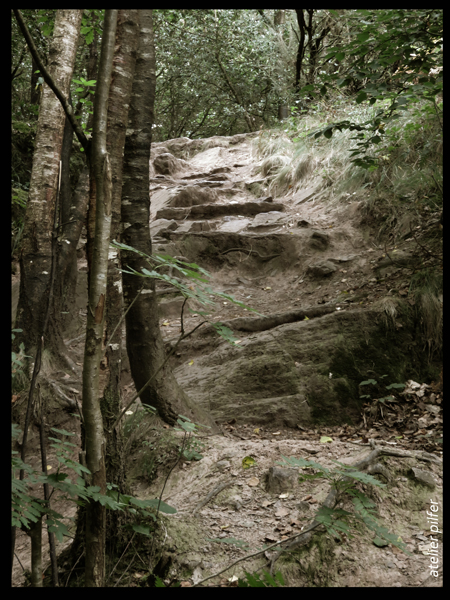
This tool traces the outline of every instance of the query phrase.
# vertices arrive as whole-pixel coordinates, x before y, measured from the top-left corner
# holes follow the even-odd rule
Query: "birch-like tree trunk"
[[[48,301],[51,279],[52,245],[55,206],[57,194],[61,152],[65,120],[64,110],[59,101],[48,85],[44,84],[40,108],[30,184],[29,198],[26,211],[23,238],[23,246],[20,258],[20,293],[17,313],[16,326],[24,331],[15,338],[17,343],[23,341],[28,354],[31,347],[36,347],[38,338],[43,335],[42,328]],[[53,38],[49,53],[48,68],[54,80],[64,95],[68,98],[75,59],[83,9],[61,9],[56,12]],[[51,312],[45,342],[45,346],[57,354],[62,350],[63,346],[60,328],[60,315]]]

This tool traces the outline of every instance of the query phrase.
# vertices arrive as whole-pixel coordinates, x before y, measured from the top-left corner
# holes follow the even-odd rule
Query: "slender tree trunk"
[[[20,258],[20,293],[17,314],[16,326],[24,331],[15,338],[17,343],[24,342],[27,351],[36,346],[37,340],[42,334],[42,324],[48,300],[52,255],[52,242],[55,206],[56,202],[65,117],[64,110],[53,92],[48,86],[44,85],[38,123],[30,185],[29,199],[27,205],[23,237],[23,247]],[[54,34],[49,57],[49,69],[63,94],[68,96],[75,58],[82,14],[82,9],[71,10],[62,9],[57,11],[54,28]],[[59,314],[51,313],[45,346],[57,354],[63,351]]]
[[[30,523],[29,535],[31,539],[31,563],[32,567],[31,572],[31,587],[43,587],[42,576],[42,516],[34,523]]]
[[[140,36],[125,149],[122,200],[123,242],[149,255],[152,251],[149,226],[150,207],[149,194],[149,163],[155,89],[155,59],[151,10],[140,10]],[[165,360],[164,345],[159,326],[158,304],[154,293],[155,285],[153,280],[123,273],[124,299],[127,308],[142,288],[141,292],[126,316],[127,348],[132,375],[137,391],[143,387]],[[164,421],[173,425],[180,413],[194,420],[216,429],[210,416],[193,402],[178,385],[167,364],[141,396],[142,402],[155,407]],[[147,263],[137,253],[122,253],[122,263],[140,271]]]
[[[102,364],[100,391],[103,395],[101,405],[107,445],[106,468],[107,481],[117,485],[120,493],[126,494],[130,493],[126,483],[126,476],[123,452],[123,439],[121,426],[112,427],[122,407],[120,386],[122,359],[122,324],[117,328],[123,314],[122,278],[120,270],[120,258],[118,252],[110,249],[109,253],[105,329],[106,351]],[[108,123],[107,146],[110,157],[112,174],[111,239],[120,239],[123,156],[132,86],[134,77],[139,28],[139,12],[136,8],[119,10],[116,37],[116,52],[114,57],[111,89],[108,110]],[[122,527],[124,515],[121,511],[107,511],[107,544],[119,547],[128,533]]]
[[[117,20],[117,10],[106,9],[98,81],[94,107],[94,128],[90,161],[91,171],[91,194],[96,196],[95,241],[89,284],[89,294],[83,376],[83,410],[86,450],[86,462],[90,472],[90,485],[98,486],[103,495],[106,491],[105,450],[105,440],[99,398],[99,381],[103,344],[108,256],[111,222],[111,199],[112,193],[111,168],[106,146],[108,100],[111,78]],[[90,587],[102,587],[104,582],[105,558],[105,508],[98,502],[91,502],[87,505],[86,526],[86,545],[85,586]]]
[[[309,70],[309,74],[308,83],[314,83],[316,77],[317,65],[318,59],[324,39],[329,32],[331,28],[325,26],[320,35],[313,40],[311,40],[310,49]]]
[[[295,9],[297,15],[297,19],[300,33],[300,38],[297,53],[296,63],[295,80],[295,84],[294,88],[296,93],[298,93],[300,89],[300,80],[305,47],[306,24],[304,18],[303,9]]]

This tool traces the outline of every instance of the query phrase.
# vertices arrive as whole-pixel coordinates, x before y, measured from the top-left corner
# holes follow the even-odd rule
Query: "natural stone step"
[[[284,205],[271,202],[245,202],[247,203],[225,204],[220,205],[214,204],[209,204],[193,206],[189,208],[165,208],[157,211],[156,215],[156,219],[162,218],[180,220],[189,217],[206,219],[232,215],[252,216],[261,213],[276,211],[284,212]]]

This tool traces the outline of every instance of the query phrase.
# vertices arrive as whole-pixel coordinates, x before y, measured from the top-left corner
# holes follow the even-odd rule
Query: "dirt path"
[[[166,532],[163,553],[167,564],[166,581],[176,576],[188,587],[266,545],[286,540],[309,525],[331,489],[328,481],[320,479],[298,483],[292,471],[277,472],[282,456],[302,457],[332,468],[334,459],[352,465],[372,452],[367,440],[376,439],[383,447],[417,453],[411,457],[386,457],[374,475],[388,487],[376,491],[373,499],[378,506],[380,523],[403,538],[411,556],[391,545],[377,546],[368,532],[339,540],[320,532],[295,555],[286,553],[275,564],[290,585],[373,586],[442,586],[442,538],[439,533],[438,578],[430,574],[430,498],[441,507],[442,493],[441,465],[418,459],[417,452],[426,450],[441,458],[436,446],[422,439],[427,430],[441,429],[442,396],[430,387],[414,388],[394,407],[367,406],[363,423],[360,404],[354,404],[345,358],[351,355],[352,365],[367,379],[369,367],[389,373],[393,348],[375,327],[387,301],[393,302],[404,287],[405,271],[386,261],[384,249],[373,243],[369,230],[362,225],[359,198],[352,198],[346,206],[334,205],[321,181],[310,181],[301,192],[273,199],[268,192],[269,179],[261,177],[252,143],[254,134],[191,141],[186,138],[155,144],[152,149],[151,228],[154,251],[176,256],[209,269],[214,289],[228,293],[257,311],[258,316],[226,300],[216,305],[214,320],[227,323],[239,340],[233,347],[220,339],[207,326],[181,344],[172,362],[176,376],[189,393],[212,412],[224,435],[200,439],[202,460],[182,461],[172,473],[162,499],[178,509],[176,515],[162,518]],[[162,461],[157,478],[148,465],[174,443],[174,435],[155,422],[155,429],[137,433],[129,468],[137,496],[152,499],[161,493],[163,475],[169,463]],[[182,298],[159,285],[161,325],[168,349],[179,336]],[[266,566],[273,556],[272,550],[239,564],[207,584],[228,586],[236,584],[229,578]],[[71,399],[79,398],[81,380],[61,376],[54,384]],[[27,567],[28,538],[19,532],[18,554]],[[200,322],[196,312],[185,315],[184,326],[187,331]],[[400,250],[406,264],[414,258],[406,240]],[[124,360],[124,397],[133,390]],[[82,354],[82,335],[70,345],[75,357]],[[145,572],[136,569],[127,585],[136,586]],[[396,342],[406,353],[409,338],[405,335]],[[22,585],[23,578],[17,565],[13,585]],[[85,280],[80,279],[79,306],[83,304]],[[249,469],[242,468],[246,456],[255,461]],[[346,499],[338,507],[352,509]],[[193,312],[201,308],[190,301]],[[77,315],[83,325],[83,309]]]

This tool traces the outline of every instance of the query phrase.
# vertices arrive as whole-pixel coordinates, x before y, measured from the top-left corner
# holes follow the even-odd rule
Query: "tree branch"
[[[73,109],[70,105],[68,101],[64,96],[43,63],[25,22],[19,9],[13,9],[16,19],[33,57],[42,75],[44,80],[55,94],[60,102],[67,116],[78,139],[86,152],[88,154],[90,147],[90,142],[85,135],[82,129],[77,121],[74,117]]]

